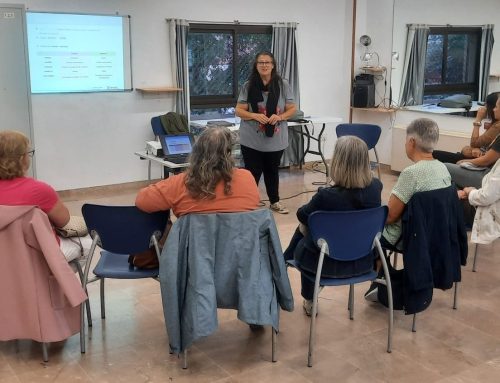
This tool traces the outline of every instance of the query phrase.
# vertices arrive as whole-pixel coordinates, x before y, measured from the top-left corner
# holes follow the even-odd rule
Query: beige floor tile
[[[171,382],[332,382],[498,382],[500,374],[500,315],[497,308],[500,297],[500,243],[480,248],[477,273],[471,273],[472,256],[462,274],[458,310],[451,310],[452,291],[435,291],[432,305],[417,317],[417,333],[411,333],[411,317],[396,311],[392,354],[386,353],[387,331],[387,310],[380,305],[367,302],[362,297],[369,283],[356,286],[354,321],[349,320],[347,308],[348,287],[333,287],[324,289],[320,296],[315,360],[313,368],[306,367],[310,318],[304,316],[300,294],[300,275],[293,269],[288,270],[297,309],[293,313],[281,312],[281,326],[278,338],[278,363],[271,363],[271,332],[269,328],[258,332],[251,332],[247,325],[238,321],[234,310],[219,310],[219,328],[217,332],[193,345],[188,354],[189,369],[183,371],[181,359],[169,353],[168,339],[165,329],[159,283],[152,280],[110,280],[106,282],[106,320],[100,319],[99,288],[97,283],[89,286],[94,327],[88,333],[87,354],[81,355],[78,335],[50,346],[48,363],[43,363],[40,344],[28,340],[0,342],[0,383],[41,382]],[[288,215],[274,214],[283,248],[287,245],[297,225],[296,209],[308,201],[319,186],[311,183],[325,181],[325,175],[315,172],[292,169],[281,172],[281,198],[290,210]],[[84,202],[130,205],[134,203],[136,192],[142,184],[83,192],[67,192],[64,198],[72,214],[79,214]],[[387,201],[397,176],[385,170],[383,174],[383,201]],[[265,190],[261,184],[261,198],[266,200]],[[286,198],[305,191],[314,191],[291,198]]]

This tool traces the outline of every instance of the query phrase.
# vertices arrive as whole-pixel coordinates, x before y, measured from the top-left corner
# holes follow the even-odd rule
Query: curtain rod
[[[297,25],[300,23],[296,22],[240,22],[239,20],[227,21],[211,21],[191,20],[187,20],[188,23],[201,24],[218,24],[239,25],[267,25],[280,24],[284,24],[293,23]]]
[[[444,28],[442,27],[449,28],[460,27],[477,28],[481,28],[485,26],[485,25],[489,25],[491,24],[473,25],[466,25],[468,24],[462,25],[440,24],[436,25],[431,24],[419,23],[410,23],[405,25],[408,25],[406,26],[417,25],[424,25],[430,27],[439,27]]]

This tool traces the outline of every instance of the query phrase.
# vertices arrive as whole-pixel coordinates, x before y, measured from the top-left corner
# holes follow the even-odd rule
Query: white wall
[[[358,60],[362,51],[361,46],[358,42],[361,34],[369,34],[372,38],[372,44],[370,48],[377,51],[381,57],[381,65],[392,67],[392,71],[388,71],[388,84],[392,84],[393,92],[393,101],[398,99],[404,59],[404,47],[406,43],[406,23],[425,23],[433,25],[451,24],[456,25],[481,25],[489,23],[494,24],[498,19],[499,0],[480,0],[473,4],[467,0],[394,0],[395,7],[393,12],[393,0],[358,0],[356,26],[356,59]],[[391,153],[393,125],[405,126],[415,118],[425,117],[434,119],[442,130],[453,131],[461,133],[470,133],[472,126],[472,118],[405,111],[399,111],[395,113],[379,113],[372,111],[359,111],[355,110],[353,114],[353,122],[373,123],[382,126],[382,134],[377,147],[381,163],[391,164]],[[490,73],[500,73],[500,25],[496,24],[494,31],[496,43],[493,52]],[[499,79],[490,79],[490,92],[500,88]],[[392,50],[400,53],[399,61],[393,61],[391,55]],[[380,80],[377,85],[377,99],[380,100],[381,86]],[[361,65],[359,60],[354,67]]]
[[[11,0],[10,2],[25,4],[29,10],[113,14],[131,14],[132,51],[134,87],[172,85],[166,18],[184,18],[189,20],[254,22],[295,21],[299,23],[298,34],[299,71],[301,90],[301,108],[306,114],[337,116],[347,120],[349,108],[351,32],[352,26],[352,0],[317,0],[313,2],[301,0],[248,1],[160,0],[96,0],[76,1],[41,0],[21,1]],[[172,110],[173,95],[145,96],[136,91],[127,93],[91,94],[32,95],[33,124],[36,146],[37,176],[60,190],[142,180],[146,178],[146,163],[133,156],[134,151],[142,149],[145,141],[152,138],[149,122],[151,117]],[[331,155],[334,138],[334,126],[329,126],[325,148],[327,156]]]

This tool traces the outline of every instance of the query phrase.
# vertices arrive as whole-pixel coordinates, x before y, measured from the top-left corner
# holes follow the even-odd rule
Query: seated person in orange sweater
[[[140,190],[136,198],[136,206],[146,212],[153,212],[171,209],[176,217],[192,213],[238,212],[255,210],[258,206],[260,198],[258,189],[254,178],[250,172],[244,169],[235,168],[231,152],[232,143],[230,130],[226,128],[214,127],[206,130],[201,134],[194,146],[190,158],[190,164],[185,172],[170,177]]]

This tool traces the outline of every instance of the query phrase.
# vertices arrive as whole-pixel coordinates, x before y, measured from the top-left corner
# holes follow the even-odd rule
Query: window
[[[189,29],[188,40],[188,57],[191,115],[192,120],[234,116],[234,110],[241,85],[247,80],[252,68],[253,60],[258,52],[271,49],[272,26],[226,25],[191,24]]]
[[[425,70],[424,103],[438,100],[453,94],[470,94],[474,100],[478,98],[479,65],[481,34],[481,28],[457,27],[430,28],[427,44]]]

